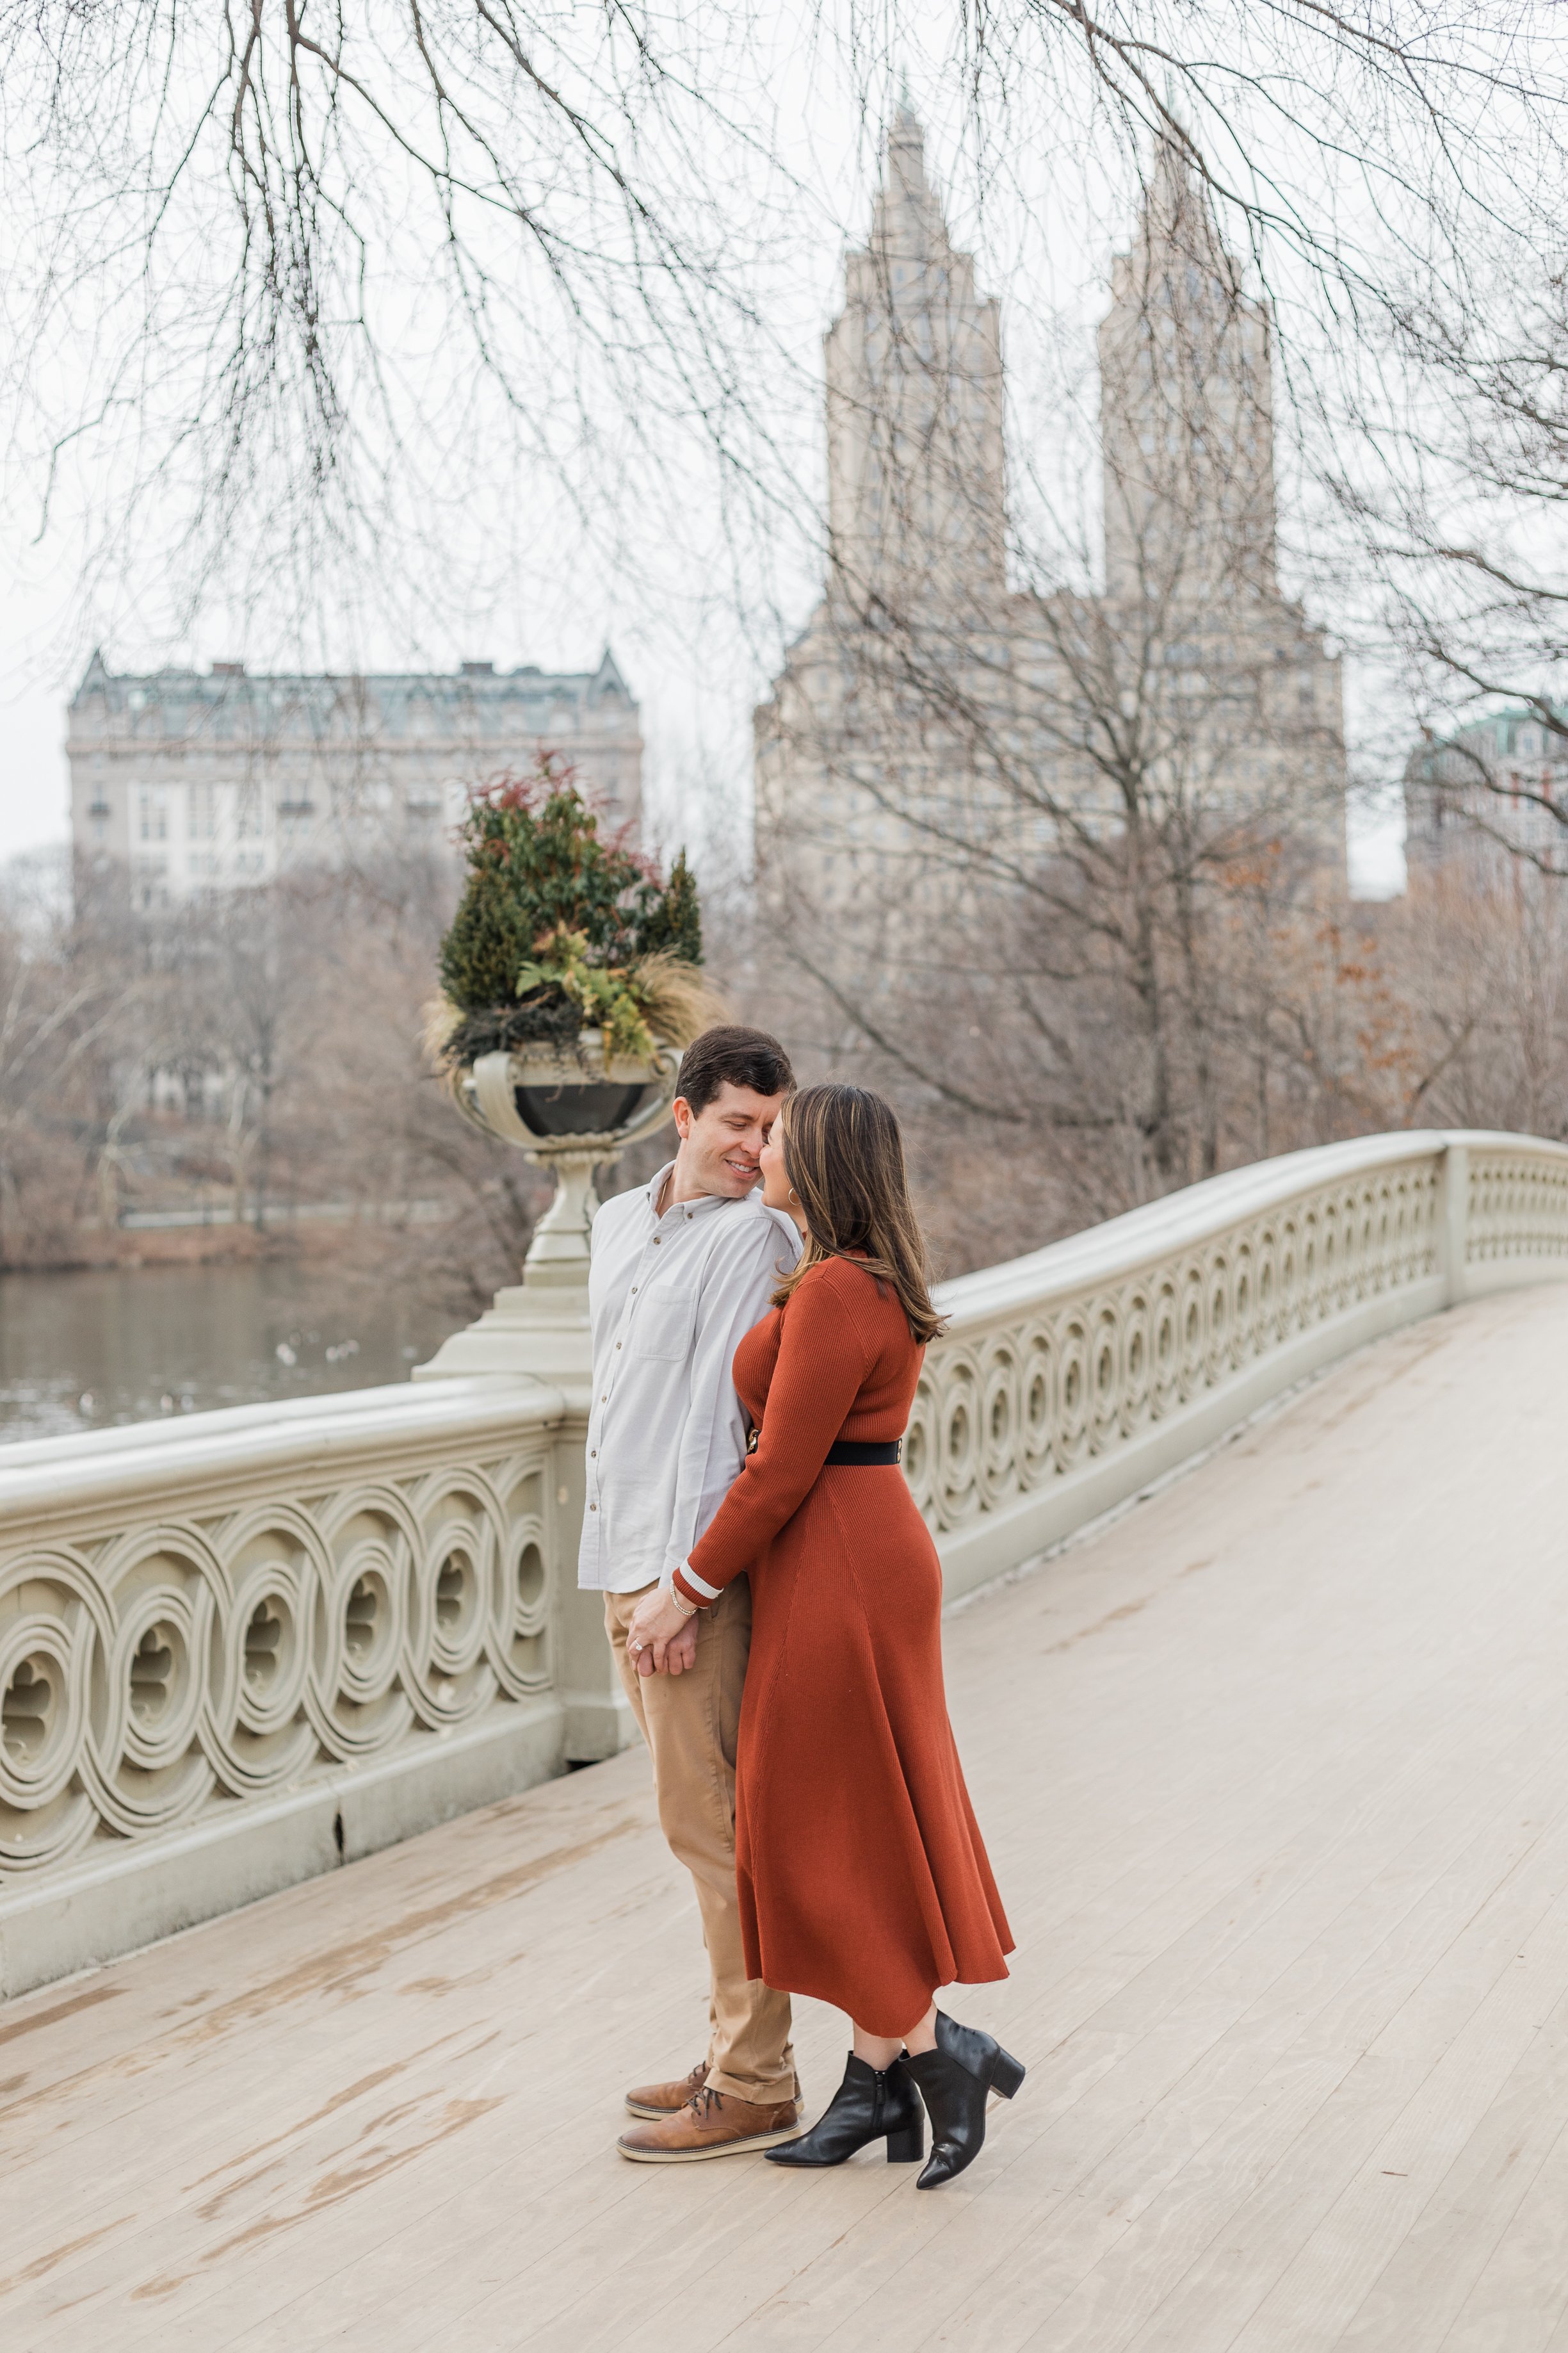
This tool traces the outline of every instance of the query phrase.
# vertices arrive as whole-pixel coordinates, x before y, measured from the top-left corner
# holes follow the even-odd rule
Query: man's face
[[[672,1108],[680,1142],[679,1161],[683,1185],[703,1194],[739,1198],[750,1192],[758,1180],[761,1152],[784,1098],[782,1094],[767,1095],[725,1082],[715,1099],[695,1115],[685,1099],[678,1096]]]

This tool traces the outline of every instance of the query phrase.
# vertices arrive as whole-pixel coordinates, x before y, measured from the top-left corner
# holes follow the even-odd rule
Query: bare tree
[[[544,10],[518,0],[393,0],[371,15],[273,0],[0,0],[8,201],[7,353],[37,515],[77,501],[99,554],[160,544],[180,627],[219,580],[306,606],[368,581],[395,596],[399,555],[419,556],[422,597],[452,571],[453,517],[482,491],[486,530],[464,550],[468,572],[511,559],[502,483],[530,485],[523,531],[591,522],[623,561],[626,504],[658,474],[678,537],[727,565],[753,613],[777,588],[780,543],[822,554],[827,537],[796,430],[816,387],[786,314],[839,225],[837,174],[808,174],[778,68],[793,26],[696,0],[665,10]],[[1061,0],[1005,0],[984,10],[807,12],[817,100],[837,130],[885,121],[900,62],[945,104],[978,202],[1000,220],[1039,210],[1039,122],[1052,123],[1053,204],[1114,201],[1154,151],[1178,150],[1272,301],[1293,393],[1336,395],[1341,353],[1410,316],[1412,268],[1481,292],[1483,234],[1516,265],[1542,252],[1563,196],[1562,77],[1552,28],[1522,0],[1400,23],[1288,0],[1262,13],[1236,0],[1122,0],[1090,9]]]
[[[397,0],[371,13],[247,0],[196,10],[184,0],[0,0],[11,247],[6,309],[14,418],[40,528],[74,514],[100,565],[155,558],[174,594],[161,622],[180,631],[216,592],[293,607],[303,626],[330,601],[392,588],[389,554],[416,565],[426,602],[451,583],[454,534],[493,580],[514,551],[494,543],[499,492],[526,480],[531,535],[546,501],[569,527],[621,479],[632,434],[638,470],[668,461],[681,417],[707,419],[706,443],[736,474],[756,472],[733,375],[751,338],[766,246],[731,202],[734,174],[713,167],[753,143],[744,115],[760,94],[723,11],[693,0],[662,21],[620,8],[560,13],[499,0]],[[453,534],[463,498],[484,498],[486,532]]]
[[[468,1312],[516,1275],[550,1185],[515,1154],[460,1124],[422,1047],[422,1019],[454,885],[450,862],[426,845],[391,841],[351,868],[298,871],[268,886],[209,892],[172,908],[141,909],[125,873],[95,863],[79,874],[77,907],[53,905],[45,919],[0,901],[0,1264],[61,1265],[106,1255],[123,1211],[154,1209],[205,1217],[216,1193],[227,1216],[250,1227],[249,1249],[288,1250],[301,1240],[294,1213],[327,1205],[334,1222],[312,1228],[309,1246],[379,1292],[396,1287],[450,1313]]]
[[[0,910],[0,1264],[35,1264],[70,1252],[70,1235],[78,1220],[100,1206],[106,1141],[111,1152],[121,1128],[115,1061],[146,1012],[151,990],[124,932],[108,922],[97,930],[59,902],[21,910],[14,902]]]

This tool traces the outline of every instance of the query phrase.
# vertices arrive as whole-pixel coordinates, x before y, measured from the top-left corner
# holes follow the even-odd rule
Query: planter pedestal
[[[663,1047],[647,1064],[605,1061],[598,1032],[584,1031],[577,1057],[493,1053],[455,1075],[453,1092],[458,1110],[470,1124],[521,1147],[533,1161],[556,1172],[556,1195],[534,1231],[519,1283],[503,1289],[476,1323],[448,1338],[429,1363],[416,1368],[415,1379],[484,1373],[525,1374],[558,1387],[585,1390],[593,1370],[587,1299],[590,1226],[597,1203],[593,1183],[595,1167],[616,1162],[629,1144],[664,1123],[675,1091],[680,1056]],[[586,1119],[601,1112],[608,1097],[627,1114],[614,1129],[593,1131],[574,1117],[580,1103]]]
[[[483,1373],[528,1374],[554,1386],[586,1388],[593,1368],[588,1306],[589,1229],[597,1201],[592,1182],[595,1165],[608,1155],[578,1152],[550,1156],[558,1178],[555,1198],[536,1228],[519,1283],[503,1288],[478,1321],[450,1336],[428,1363],[415,1368],[415,1379]]]

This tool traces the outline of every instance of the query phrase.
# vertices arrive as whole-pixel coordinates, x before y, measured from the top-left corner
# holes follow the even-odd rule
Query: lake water
[[[319,1265],[273,1262],[0,1275],[0,1443],[249,1402],[368,1387],[405,1378],[414,1363],[426,1360],[458,1320],[359,1283],[345,1284]]]

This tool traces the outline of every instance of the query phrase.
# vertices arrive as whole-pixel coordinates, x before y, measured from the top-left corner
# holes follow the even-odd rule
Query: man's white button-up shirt
[[[740,1199],[707,1196],[657,1211],[671,1163],[646,1187],[613,1198],[599,1208],[592,1228],[589,1297],[595,1369],[586,1457],[586,1493],[579,1565],[580,1587],[624,1593],[669,1577],[704,1532],[744,1461],[747,1418],[733,1388],[732,1362],[739,1341],[767,1312],[770,1293],[798,1257],[800,1243],[794,1224],[764,1208],[760,1189]]]

